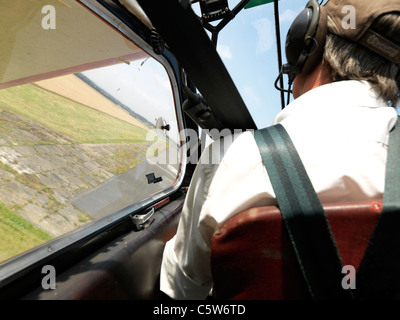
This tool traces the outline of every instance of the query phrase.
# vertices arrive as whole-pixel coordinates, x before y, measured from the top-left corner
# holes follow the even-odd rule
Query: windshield
[[[241,10],[238,15],[221,30],[218,36],[217,49],[226,67],[230,73],[258,128],[269,126],[282,107],[280,92],[275,89],[274,83],[279,73],[277,53],[275,24],[274,17],[274,3],[270,3]],[[307,0],[279,0],[279,13],[282,59],[284,64],[286,61],[284,47],[287,32],[294,19],[304,8],[307,4]],[[231,10],[241,1],[231,0],[228,3]],[[201,14],[200,8],[197,4],[192,7],[197,14]],[[215,21],[212,25],[216,25],[219,21]],[[287,83],[284,84],[287,89]]]

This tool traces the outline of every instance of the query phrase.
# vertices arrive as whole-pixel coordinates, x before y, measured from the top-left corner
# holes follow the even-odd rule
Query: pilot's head
[[[294,83],[294,96],[296,83],[301,81],[315,70],[315,68],[323,64],[328,68],[331,81],[350,80],[367,80],[373,83],[385,100],[395,106],[399,100],[399,92],[396,80],[399,76],[400,56],[400,0],[330,0],[321,6],[316,0],[311,0],[293,22],[286,39],[286,55],[288,62],[284,67],[284,71]]]

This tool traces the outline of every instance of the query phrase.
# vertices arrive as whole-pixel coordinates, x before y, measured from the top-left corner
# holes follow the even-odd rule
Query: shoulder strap
[[[316,299],[352,299],[352,290],[344,290],[341,285],[342,279],[342,265],[329,224],[322,206],[296,150],[289,136],[283,126],[279,124],[255,132],[255,138],[274,190],[286,229],[288,233],[309,291],[311,298]]]
[[[382,212],[358,270],[356,278],[356,289],[355,291],[357,299],[392,299],[400,287],[400,180],[400,129],[394,130],[400,123],[398,118],[396,126],[390,133],[386,168],[385,187]]]

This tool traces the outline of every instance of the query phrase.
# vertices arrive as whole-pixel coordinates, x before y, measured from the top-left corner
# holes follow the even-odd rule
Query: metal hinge
[[[155,212],[155,207],[152,207],[149,212],[148,212],[144,214],[136,214],[131,217],[132,221],[134,225],[137,230],[142,230],[146,228],[152,223],[154,219],[153,216]]]

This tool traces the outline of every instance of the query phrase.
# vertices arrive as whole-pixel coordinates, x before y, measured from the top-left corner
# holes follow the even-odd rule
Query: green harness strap
[[[290,238],[311,297],[315,299],[386,299],[393,298],[400,286],[400,233],[395,226],[400,226],[400,130],[392,130],[390,134],[386,170],[383,210],[368,246],[356,276],[356,290],[344,289],[341,284],[343,276],[341,260],[326,215],[298,154],[289,136],[283,126],[279,124],[255,132],[255,138],[274,190],[286,229]]]
[[[400,180],[400,129],[395,129],[400,123],[399,118],[395,127],[389,134],[389,144],[387,158],[385,182],[385,189],[383,199],[383,209],[375,229],[358,270],[356,278],[356,288],[355,292],[357,299],[392,299],[399,290],[400,286]]]
[[[352,299],[352,290],[344,290],[341,285],[342,275],[342,265],[329,224],[322,206],[296,150],[291,140],[283,126],[279,124],[255,132],[255,139],[259,147],[263,162],[266,168],[277,199],[284,223],[294,249],[310,295],[311,299]]]

